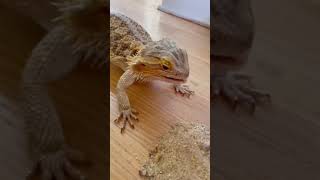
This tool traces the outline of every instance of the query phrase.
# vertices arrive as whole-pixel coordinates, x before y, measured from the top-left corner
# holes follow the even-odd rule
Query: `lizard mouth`
[[[185,79],[181,79],[172,77],[163,76],[164,78],[169,80],[172,81],[181,82],[185,82],[186,80]]]

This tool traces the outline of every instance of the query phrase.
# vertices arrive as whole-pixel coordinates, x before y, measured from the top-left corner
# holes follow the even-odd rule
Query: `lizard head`
[[[189,75],[189,68],[187,52],[183,49],[177,47],[176,43],[168,39],[164,39],[157,41],[153,41],[145,45],[137,52],[135,56],[129,58],[129,65],[134,71],[139,73],[146,77],[149,77],[169,82],[176,83],[184,83],[187,79]]]
[[[106,56],[107,37],[108,33],[107,22],[106,16],[107,17],[109,13],[109,3],[107,3],[107,0],[66,0],[63,2],[54,4],[62,14],[54,20],[61,23],[67,31],[67,39],[71,39],[73,43],[74,48],[76,52],[80,52],[86,58],[92,57],[105,58]]]

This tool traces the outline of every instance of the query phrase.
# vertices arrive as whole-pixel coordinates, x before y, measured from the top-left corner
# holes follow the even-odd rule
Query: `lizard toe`
[[[40,167],[42,171],[42,179],[45,180],[54,180],[52,179],[62,180],[64,179],[64,175],[62,167],[63,163],[63,162],[65,159],[65,158],[62,152],[59,152],[45,156],[42,157],[39,162],[40,163]]]
[[[68,147],[66,150],[66,154],[69,160],[76,163],[83,164],[85,164],[89,165],[93,163],[92,162],[86,155],[86,154],[73,148]]]
[[[79,177],[75,176],[75,174],[76,170],[80,175],[80,172],[71,166],[69,159],[75,159],[80,160],[86,159],[81,154],[81,153],[75,150],[69,148],[68,150],[63,150],[56,152],[47,154],[41,157],[36,164],[34,169],[33,170],[27,177],[27,179],[32,178],[32,176],[36,174],[35,171],[39,169],[40,171],[41,169],[41,179],[44,180],[63,180],[67,177],[65,176],[68,175],[74,179],[82,179]]]
[[[122,134],[125,130],[127,123],[129,123],[129,126],[133,129],[134,129],[134,125],[133,120],[139,121],[138,117],[137,116],[138,112],[135,110],[131,108],[127,110],[123,110],[120,114],[119,117],[114,121],[117,123],[121,121],[119,120],[123,120],[123,124],[121,128],[121,132]]]
[[[55,169],[55,170],[53,174],[55,178],[53,179],[58,180],[64,180],[65,178],[64,172],[62,168],[59,168]]]
[[[53,175],[51,174],[49,170],[44,170],[42,173],[42,180],[52,180],[53,179]]]
[[[271,100],[271,96],[267,93],[263,92],[252,87],[251,81],[251,77],[247,75],[239,73],[231,73],[226,75],[217,77],[214,78],[213,86],[214,94],[215,96],[220,95],[224,96],[226,98],[231,102],[232,106],[232,107],[235,111],[239,103],[244,104],[245,104],[249,105],[252,113],[254,112],[256,108],[256,104],[270,102]]]
[[[64,168],[64,172],[69,175],[72,179],[79,180],[86,180],[87,178],[83,175],[82,175],[80,171],[73,166],[71,164],[69,161],[65,161],[63,168]]]
[[[174,88],[176,93],[178,93],[182,95],[182,96],[186,96],[189,97],[194,94],[194,90],[193,92],[189,87],[190,86],[184,85],[176,85]]]
[[[135,115],[138,115],[140,113],[138,111],[133,108],[131,108],[131,112]]]

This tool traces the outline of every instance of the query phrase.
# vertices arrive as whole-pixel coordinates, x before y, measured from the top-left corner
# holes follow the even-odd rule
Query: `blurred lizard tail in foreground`
[[[47,20],[55,24],[50,28],[44,27],[48,30],[48,34],[39,42],[33,50],[28,60],[23,73],[22,91],[24,98],[23,109],[33,155],[34,166],[32,172],[39,167],[42,172],[42,178],[48,180],[54,179],[58,180],[65,179],[65,174],[75,179],[84,179],[84,177],[71,163],[72,160],[81,161],[85,160],[83,155],[66,144],[62,127],[60,122],[60,118],[52,101],[47,91],[49,83],[62,79],[76,68],[78,64],[84,60],[94,64],[98,63],[102,64],[107,61],[107,47],[106,49],[108,31],[107,27],[106,14],[108,14],[109,9],[107,1],[97,0],[77,0],[54,3],[61,15],[52,22],[52,18]],[[46,24],[40,19],[39,24]]]

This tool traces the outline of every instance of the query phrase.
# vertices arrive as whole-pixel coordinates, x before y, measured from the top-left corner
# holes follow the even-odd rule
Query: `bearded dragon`
[[[86,179],[70,162],[75,157],[80,157],[78,152],[70,148],[65,142],[64,136],[59,117],[47,91],[47,85],[52,82],[60,79],[65,76],[70,72],[80,63],[85,61],[95,64],[99,63],[102,64],[107,62],[107,30],[106,19],[109,12],[109,2],[102,0],[67,0],[59,3],[54,3],[60,15],[55,21],[54,25],[47,26],[49,23],[36,16],[32,16],[39,24],[43,24],[48,31],[47,35],[39,42],[33,50],[25,66],[22,77],[23,110],[31,146],[34,157],[34,163],[33,170],[40,168],[42,171],[42,179],[47,180],[55,179],[60,180],[65,179],[65,173],[75,179]]]
[[[124,120],[123,124],[121,128],[121,132],[125,131],[126,124],[129,123],[130,127],[134,128],[133,120],[138,120],[137,111],[131,107],[128,97],[126,93],[126,89],[136,82],[142,82],[156,80],[164,81],[173,84],[175,91],[184,95],[189,96],[195,93],[186,85],[182,83],[186,82],[189,75],[189,71],[188,56],[186,50],[180,48],[171,40],[165,38],[158,41],[154,41],[146,30],[136,22],[130,18],[122,14],[112,12],[110,15],[110,57],[111,63],[119,67],[124,71],[117,84],[116,88],[120,114],[115,123]]]
[[[221,94],[225,96],[233,103],[235,109],[238,103],[246,103],[250,104],[252,108],[252,112],[254,112],[256,103],[261,100],[269,100],[270,96],[269,94],[253,88],[252,89],[250,81],[251,77],[245,74],[234,72],[244,66],[248,59],[254,38],[255,27],[254,26],[254,18],[251,6],[251,0],[214,0],[211,6],[211,9],[213,13],[212,23],[213,27],[213,36],[211,39],[211,43],[213,47],[211,57],[214,62],[210,64],[213,66],[213,95],[219,95]]]

